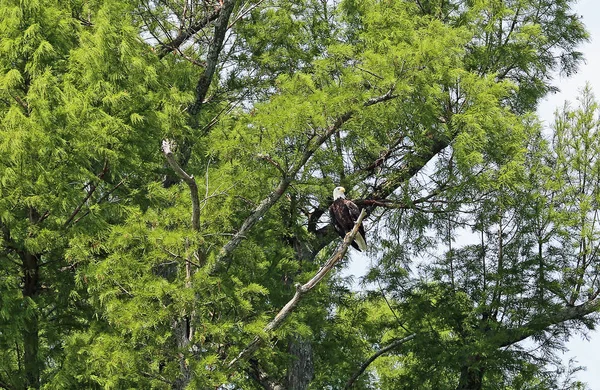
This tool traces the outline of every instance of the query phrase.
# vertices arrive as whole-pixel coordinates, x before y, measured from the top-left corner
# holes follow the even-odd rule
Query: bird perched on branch
[[[333,197],[334,201],[329,208],[330,216],[335,229],[343,239],[347,233],[352,230],[360,214],[360,210],[356,204],[345,198],[345,189],[342,187],[336,187],[333,191]],[[366,244],[364,226],[361,225],[351,245],[359,251],[366,251]]]

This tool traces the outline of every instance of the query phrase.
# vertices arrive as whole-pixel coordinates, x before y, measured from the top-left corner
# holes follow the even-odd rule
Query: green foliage
[[[424,223],[437,226],[433,232],[425,228],[416,234],[406,219],[418,221],[417,215],[406,215],[393,227],[401,231],[397,236],[403,248],[401,253],[390,243],[381,265],[388,282],[386,291],[394,296],[402,321],[420,335],[409,346],[411,352],[379,361],[377,369],[383,384],[399,381],[412,388],[420,383],[423,388],[441,388],[463,386],[477,376],[483,388],[492,388],[499,382],[512,388],[559,388],[562,380],[568,389],[580,386],[565,369],[547,370],[550,365],[560,366],[560,357],[555,354],[575,332],[584,332],[595,327],[595,321],[588,317],[595,309],[577,314],[567,314],[569,307],[586,305],[595,301],[598,292],[594,250],[598,237],[596,195],[596,154],[598,106],[588,86],[582,92],[579,108],[571,109],[568,105],[557,112],[552,134],[548,137],[535,122],[525,123],[528,144],[516,149],[522,153],[514,163],[496,162],[490,157],[485,160],[489,167],[474,166],[471,173],[461,172],[449,180],[453,183],[463,175],[476,175],[477,181],[468,187],[456,186],[451,201],[437,210],[441,212]],[[414,277],[393,274],[394,260],[415,257],[424,258]],[[423,247],[414,244],[416,236],[430,236]],[[517,343],[529,337],[534,346],[525,346]],[[433,253],[436,259],[430,261],[428,253]],[[461,244],[461,240],[470,240],[472,244]],[[392,370],[399,364],[404,370]],[[374,272],[371,277],[382,278]]]
[[[132,2],[117,0],[0,0],[0,354],[0,388],[270,388],[342,388],[365,360],[386,346],[413,333],[415,338],[379,357],[355,383],[356,388],[453,388],[472,380],[471,372],[482,372],[483,389],[500,382],[515,388],[552,388],[558,377],[543,366],[562,341],[547,337],[546,330],[566,338],[575,325],[593,325],[586,312],[575,324],[555,320],[568,307],[594,301],[596,292],[597,202],[597,105],[589,90],[583,94],[581,110],[565,109],[558,117],[553,140],[545,140],[535,119],[528,113],[552,87],[551,71],[574,72],[581,57],[575,48],[587,36],[567,1],[380,1],[220,2],[188,1]],[[268,334],[264,327],[295,293],[294,284],[308,281],[334,249],[335,237],[325,216],[333,186],[342,184],[372,212],[368,225],[369,257],[378,261],[366,280],[379,290],[355,295],[336,272],[307,294],[279,330]],[[227,365],[257,336],[268,345],[234,369]],[[536,360],[513,343],[533,336],[547,354]],[[176,174],[159,149],[165,139],[172,145],[174,162],[187,174]],[[458,245],[453,239],[470,228],[479,238],[473,245]],[[228,26],[223,45],[214,45],[222,26]],[[228,20],[220,20],[229,5],[234,12]],[[200,222],[191,224],[194,207]]]

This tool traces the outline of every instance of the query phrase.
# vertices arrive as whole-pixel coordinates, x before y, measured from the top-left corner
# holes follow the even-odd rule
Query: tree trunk
[[[26,313],[24,327],[22,333],[24,350],[25,386],[27,388],[39,389],[40,385],[40,364],[38,356],[39,346],[39,329],[37,309],[30,307],[35,300],[39,292],[39,266],[38,257],[30,253],[25,252],[21,254],[24,276],[23,282],[24,282],[22,291],[25,303],[24,310],[30,313]]]
[[[314,371],[312,351],[312,345],[310,340],[299,337],[295,337],[290,341],[288,351],[293,357],[288,368],[286,381],[287,385],[286,389],[291,390],[304,390],[308,388],[308,386],[314,377]]]
[[[467,359],[467,363],[461,369],[461,373],[457,390],[481,390],[482,388],[483,377],[484,371],[480,364],[481,357],[477,355],[476,356],[472,356]]]
[[[188,318],[183,318],[173,322],[173,330],[178,349],[180,350],[179,354],[180,374],[178,379],[174,382],[173,387],[174,390],[182,390],[186,388],[192,379],[192,374],[186,357],[184,351],[189,348],[191,337],[190,333],[191,329]]]

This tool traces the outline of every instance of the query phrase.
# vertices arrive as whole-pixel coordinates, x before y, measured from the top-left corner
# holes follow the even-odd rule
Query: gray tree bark
[[[293,358],[288,367],[286,382],[288,390],[306,390],[314,377],[313,353],[311,341],[297,336],[291,339],[289,343],[288,351]]]

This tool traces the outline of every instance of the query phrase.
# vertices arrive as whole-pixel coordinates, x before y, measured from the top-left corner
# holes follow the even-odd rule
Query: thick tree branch
[[[435,202],[430,200],[442,193],[443,190],[447,188],[447,183],[441,183],[438,188],[435,189],[428,194],[422,197],[413,200],[405,201],[398,201],[390,199],[355,199],[354,203],[360,206],[374,206],[386,208],[391,209],[407,209],[412,208],[417,205],[428,202]]]
[[[158,52],[158,56],[162,59],[168,54],[178,49],[185,42],[201,30],[205,28],[209,23],[217,19],[221,12],[222,8],[223,7],[219,6],[210,13],[196,23],[181,31],[177,37],[176,37],[170,42],[162,45]]]
[[[27,112],[29,112],[29,108],[28,104],[19,97],[20,96],[14,95],[13,97],[17,103],[22,106],[25,110]]]
[[[175,159],[172,152],[172,141],[168,140],[163,140],[162,147],[163,152],[167,161],[171,167],[182,180],[185,181],[189,188],[192,202],[192,229],[195,231],[199,231],[200,206],[198,188],[194,177],[186,173],[179,165]]]
[[[429,161],[450,144],[450,139],[435,139],[428,150],[420,154],[412,153],[405,164],[386,180],[372,190],[365,199],[356,200],[355,203],[366,206],[369,215],[376,207],[397,208],[408,208],[410,205],[402,203],[393,203],[387,200],[387,197],[391,195],[395,190],[421,170]],[[315,233],[320,237],[324,236],[327,230],[323,228],[317,230],[317,224],[321,216],[326,212],[329,205],[328,204],[317,207],[311,214],[308,219],[308,231]],[[369,103],[383,101],[396,97],[389,92],[378,99],[372,99],[365,104],[366,107]],[[374,169],[377,165],[378,159],[373,165]]]
[[[226,33],[227,33],[229,20],[236,2],[235,0],[224,0],[219,14],[216,20],[215,25],[214,35],[207,54],[206,67],[200,78],[196,87],[196,95],[195,102],[190,106],[189,111],[193,116],[199,112],[206,96],[214,75],[217,66],[218,58],[222,48]]]
[[[344,256],[357,233],[360,226],[367,213],[363,209],[357,220],[354,227],[345,237],[342,243],[336,251],[310,280],[303,285],[296,284],[296,293],[288,303],[279,311],[275,317],[262,331],[268,335],[275,330],[282,326],[283,322],[292,312],[303,296],[312,290],[331,270]],[[264,340],[261,336],[256,336],[250,344],[235,358],[227,365],[230,368],[240,361],[248,358],[263,344]]]
[[[380,349],[365,361],[352,377],[346,384],[345,389],[350,389],[358,378],[368,367],[368,366],[380,356],[397,347],[411,340],[417,336],[414,333],[410,335],[401,339],[397,340],[385,347]]]
[[[368,198],[378,200],[387,198],[390,195],[402,184],[419,172],[429,161],[450,144],[450,139],[434,139],[429,149],[425,152],[420,154],[412,153],[407,156],[407,162],[396,174],[391,176],[374,190]],[[370,207],[369,210],[370,211],[375,207]]]
[[[556,325],[571,320],[580,320],[588,315],[600,311],[600,299],[596,298],[577,306],[566,306],[561,310],[552,314],[542,315],[533,319],[524,325],[517,328],[505,330],[498,339],[498,348],[512,345],[545,330],[551,326]]]
[[[305,151],[301,159],[283,176],[278,185],[253,211],[249,217],[245,220],[240,229],[222,249],[216,261],[213,272],[217,272],[230,262],[230,256],[233,251],[241,242],[248,232],[266,213],[279,199],[285,192],[298,172],[303,168],[306,163],[323,142],[329,138],[334,133],[340,129],[342,125],[352,117],[352,113],[347,113],[342,116],[320,136]]]
[[[344,124],[352,118],[355,113],[352,110],[339,116],[333,124],[323,133],[314,140],[312,140],[300,159],[282,178],[277,186],[254,210],[249,217],[246,218],[240,229],[226,245],[222,249],[216,261],[212,273],[217,272],[229,263],[231,254],[235,248],[239,245],[248,232],[266,213],[279,199],[285,192],[297,174],[304,166],[320,146],[335,133],[339,131]],[[372,98],[365,102],[362,106],[367,107],[396,98],[396,95],[392,94],[392,89],[385,94]]]

